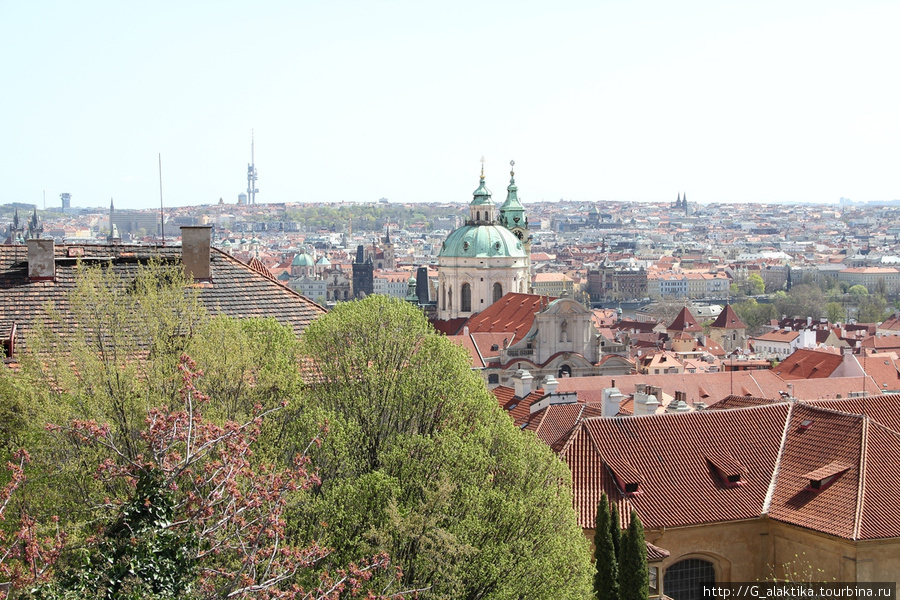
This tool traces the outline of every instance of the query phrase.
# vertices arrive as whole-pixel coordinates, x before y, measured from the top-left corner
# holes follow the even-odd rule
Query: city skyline
[[[10,87],[0,157],[7,177],[0,203],[20,202],[59,207],[59,193],[71,192],[73,207],[104,206],[113,198],[118,209],[159,207],[159,155],[165,206],[232,203],[244,192],[253,131],[260,202],[372,202],[384,196],[393,202],[467,202],[476,187],[483,154],[488,188],[502,201],[512,158],[522,201],[576,200],[671,201],[682,192],[695,202],[785,202],[890,201],[900,198],[900,114],[898,110],[900,42],[891,30],[900,17],[897,3],[765,2],[744,6],[707,2],[669,3],[569,2],[550,8],[541,3],[462,3],[438,7],[409,2],[264,3],[241,5],[162,2],[141,10],[93,0],[76,6],[52,2],[8,3],[0,8],[4,30],[0,74]]]

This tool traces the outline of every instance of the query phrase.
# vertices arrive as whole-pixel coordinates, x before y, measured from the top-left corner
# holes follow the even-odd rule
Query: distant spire
[[[114,204],[113,199],[111,196],[110,205],[110,211],[113,212],[114,210]]]

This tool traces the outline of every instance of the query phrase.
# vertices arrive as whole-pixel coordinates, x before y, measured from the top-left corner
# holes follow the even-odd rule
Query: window
[[[494,283],[493,288],[493,302],[499,301],[502,297],[503,293],[502,292],[502,285],[499,283]]]
[[[488,383],[491,384],[499,384],[499,375],[497,374],[489,374],[488,377]]]
[[[471,297],[471,286],[467,283],[463,283],[461,290],[461,312],[471,312],[472,308]]]
[[[676,563],[665,569],[663,593],[675,600],[703,600],[702,585],[715,584],[715,566],[711,562],[696,558],[689,558]]]

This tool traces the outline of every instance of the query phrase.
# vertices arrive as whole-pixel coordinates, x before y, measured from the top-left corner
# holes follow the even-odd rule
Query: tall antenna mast
[[[249,205],[256,204],[256,194],[259,191],[256,186],[257,176],[257,170],[255,166],[254,151],[254,141],[253,130],[251,130],[251,162],[248,166],[247,175],[248,186],[247,191],[247,200]]]
[[[165,246],[164,220],[163,199],[162,187],[161,164],[161,152],[159,155],[159,178],[160,200],[160,230],[162,241],[162,246]]]

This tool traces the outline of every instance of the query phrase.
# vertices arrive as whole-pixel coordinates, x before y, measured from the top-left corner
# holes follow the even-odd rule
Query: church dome
[[[467,225],[452,231],[443,244],[438,256],[445,257],[473,258],[478,257],[499,257],[522,258],[527,256],[522,244],[511,231],[502,226],[496,225]]]
[[[310,255],[305,252],[298,254],[296,254],[290,266],[297,267],[303,267],[314,266],[314,259]]]

